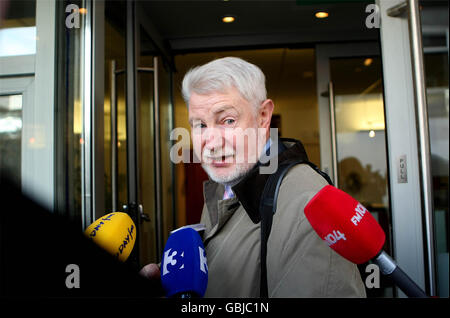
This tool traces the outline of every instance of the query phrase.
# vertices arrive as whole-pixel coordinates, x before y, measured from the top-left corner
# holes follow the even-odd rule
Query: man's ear
[[[260,128],[269,128],[274,107],[274,102],[270,99],[266,99],[261,105],[258,112],[258,124]]]

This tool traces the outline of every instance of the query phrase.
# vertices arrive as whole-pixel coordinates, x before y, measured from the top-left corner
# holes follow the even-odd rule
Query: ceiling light
[[[227,15],[222,17],[222,22],[227,23],[231,23],[235,21],[235,17],[230,15]]]
[[[328,13],[323,11],[320,11],[315,13],[315,17],[320,19],[325,18],[327,18],[329,14]]]
[[[364,61],[364,65],[367,66],[369,66],[373,63],[373,59],[371,58],[366,58]]]

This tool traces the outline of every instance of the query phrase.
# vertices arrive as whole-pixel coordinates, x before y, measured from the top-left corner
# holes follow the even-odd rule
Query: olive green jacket
[[[269,297],[366,297],[364,285],[357,267],[333,251],[313,230],[304,213],[306,203],[328,182],[308,165],[301,164],[293,167],[287,174],[281,184],[278,197],[277,206],[267,247],[267,276]],[[258,216],[259,197],[267,177],[256,172],[246,177],[244,181],[233,187],[235,198],[223,200],[224,186],[209,180],[204,183],[204,192],[205,202],[200,223],[207,225],[203,235],[209,271],[208,285],[205,297],[259,297],[260,289],[260,225]],[[279,155],[279,160],[283,160],[285,152],[292,158],[303,146],[299,143],[284,143],[289,148]]]

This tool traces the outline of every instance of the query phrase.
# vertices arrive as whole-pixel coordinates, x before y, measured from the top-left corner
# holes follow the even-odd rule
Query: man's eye
[[[207,126],[199,120],[194,120],[194,122],[192,124],[192,128],[204,128]]]
[[[235,122],[235,120],[233,119],[226,119],[224,122],[225,124],[230,125],[234,124]]]

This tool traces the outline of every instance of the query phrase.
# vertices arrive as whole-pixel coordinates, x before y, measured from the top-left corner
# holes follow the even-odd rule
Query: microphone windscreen
[[[134,247],[136,236],[136,228],[134,222],[128,214],[121,212],[112,212],[98,219],[89,226],[84,232],[86,236],[92,240],[98,245],[117,258],[121,261],[125,262]]]
[[[184,228],[173,232],[169,237],[163,253],[163,260],[161,264],[161,281],[167,297],[175,296],[179,294],[188,293],[195,294],[196,296],[203,297],[206,291],[208,279],[208,270],[206,257],[203,243],[199,234],[194,230],[190,228]]]
[[[381,227],[375,219],[362,204],[346,193],[330,185],[328,185],[323,188],[309,201],[304,210],[306,217],[317,234],[332,248],[343,257],[354,263],[359,264],[365,263],[376,256],[380,251],[385,241],[385,234]]]

